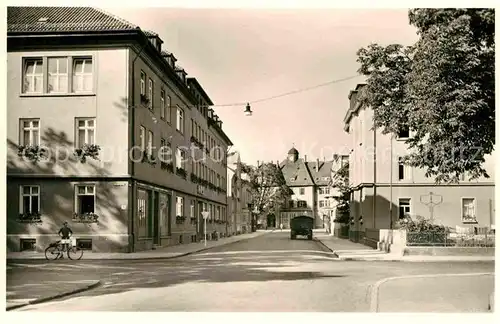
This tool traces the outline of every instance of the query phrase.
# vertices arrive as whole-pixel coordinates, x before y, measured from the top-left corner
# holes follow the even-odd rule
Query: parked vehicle
[[[297,216],[299,217],[295,217],[290,221],[291,237],[292,240],[297,238],[295,237],[298,235],[303,236],[307,236],[307,240],[312,240],[313,234],[313,220],[311,217],[305,216]]]

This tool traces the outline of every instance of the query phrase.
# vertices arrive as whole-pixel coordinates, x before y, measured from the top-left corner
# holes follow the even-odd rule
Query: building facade
[[[231,177],[231,196],[230,198],[232,203],[231,208],[231,230],[233,235],[241,234],[251,232],[251,213],[250,209],[251,199],[251,192],[248,184],[240,179],[248,180],[247,174],[240,174],[241,179],[238,176],[239,171]],[[236,169],[240,169],[238,165]]]
[[[199,241],[203,233],[202,210],[210,211],[210,228],[225,234],[227,225],[226,170],[226,151],[231,142],[222,129],[222,123],[210,107],[213,103],[195,78],[187,78],[187,73],[177,65],[174,55],[162,49],[163,42],[156,33],[142,30],[136,26],[98,9],[83,7],[60,8],[46,7],[8,7],[7,58],[8,73],[7,104],[7,199],[16,203],[7,205],[7,251],[41,250],[58,238],[57,233],[64,221],[68,221],[81,248],[97,251],[128,252],[152,249],[156,247]]]
[[[364,85],[360,83],[349,95],[350,106],[345,117],[345,131],[351,135],[353,148],[350,157],[350,181],[354,189],[351,198],[351,216],[353,220],[350,231],[351,240],[362,240],[367,229],[386,229],[393,228],[395,222],[406,215],[415,219],[418,215],[431,220],[435,223],[451,227],[460,226],[490,226],[494,224],[494,160],[492,156],[486,157],[485,167],[491,178],[482,178],[470,182],[465,174],[458,184],[448,184],[436,185],[433,178],[425,178],[425,171],[402,164],[400,160],[408,151],[405,141],[411,134],[408,130],[397,135],[383,135],[380,130],[373,130],[373,110],[360,104],[357,98]]]
[[[332,169],[334,165],[334,161],[323,158],[323,160],[307,161],[307,155],[303,158],[299,157],[299,153],[295,148],[291,148],[288,153],[287,159],[283,160],[279,165],[285,179],[287,185],[293,192],[286,203],[285,207],[280,208],[279,212],[279,216],[276,222],[278,227],[281,223],[284,228],[289,228],[291,219],[298,216],[307,216],[313,218],[315,228],[327,228],[331,218],[330,216],[334,211],[335,204],[334,193],[331,183]]]

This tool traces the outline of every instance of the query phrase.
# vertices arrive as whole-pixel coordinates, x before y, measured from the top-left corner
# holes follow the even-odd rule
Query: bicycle
[[[71,239],[63,239],[56,242],[50,244],[45,250],[45,256],[47,260],[55,260],[63,257],[65,251],[69,259],[74,260],[80,260],[83,255],[83,250],[71,244]],[[67,244],[68,247],[66,251],[64,248],[63,244]]]

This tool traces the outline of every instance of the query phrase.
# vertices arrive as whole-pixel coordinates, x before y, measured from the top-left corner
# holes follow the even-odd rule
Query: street
[[[83,259],[79,261],[63,260],[52,262],[43,260],[11,261],[7,263],[7,295],[20,299],[35,298],[20,294],[16,295],[16,287],[32,285],[35,293],[37,283],[51,281],[68,283],[86,280],[100,279],[104,284],[97,288],[50,302],[22,307],[19,311],[39,310],[44,311],[278,311],[366,312],[373,311],[373,300],[375,296],[378,311],[430,311],[436,308],[435,304],[439,303],[438,311],[487,312],[489,294],[493,292],[494,262],[417,263],[372,261],[366,262],[337,261],[319,242],[302,239],[290,240],[288,232],[277,232],[214,248],[205,252],[174,259],[154,260],[87,260]],[[385,278],[417,275],[445,275],[446,280],[423,278],[419,277],[380,283]],[[373,287],[377,287],[379,291],[375,295]],[[419,296],[416,304],[411,300]]]

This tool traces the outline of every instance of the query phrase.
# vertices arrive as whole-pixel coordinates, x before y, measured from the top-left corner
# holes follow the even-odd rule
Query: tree
[[[409,13],[409,23],[417,28],[418,40],[412,47],[398,44],[383,46],[372,44],[358,51],[359,72],[367,77],[367,82],[360,94],[361,103],[374,109],[374,125],[385,133],[397,134],[404,130],[411,130],[410,137],[406,142],[411,152],[402,160],[407,164],[424,169],[427,177],[435,177],[436,182],[457,182],[460,176],[467,173],[471,180],[489,176],[483,166],[486,156],[492,153],[494,147],[495,125],[494,70],[494,9],[411,9]]]
[[[332,180],[332,187],[338,189],[339,195],[335,199],[337,202],[336,212],[336,216],[333,222],[344,224],[348,224],[350,219],[350,194],[352,189],[349,185],[349,164],[346,163],[338,170],[333,173]]]
[[[263,163],[257,167],[242,163],[241,164],[241,174],[247,174],[249,180],[242,180],[242,182],[247,184],[250,189],[250,199],[252,206],[252,229],[254,229],[256,220],[254,216],[268,213],[276,206],[283,206],[292,193],[291,189],[286,185],[286,182],[282,173],[278,166],[272,163]]]

